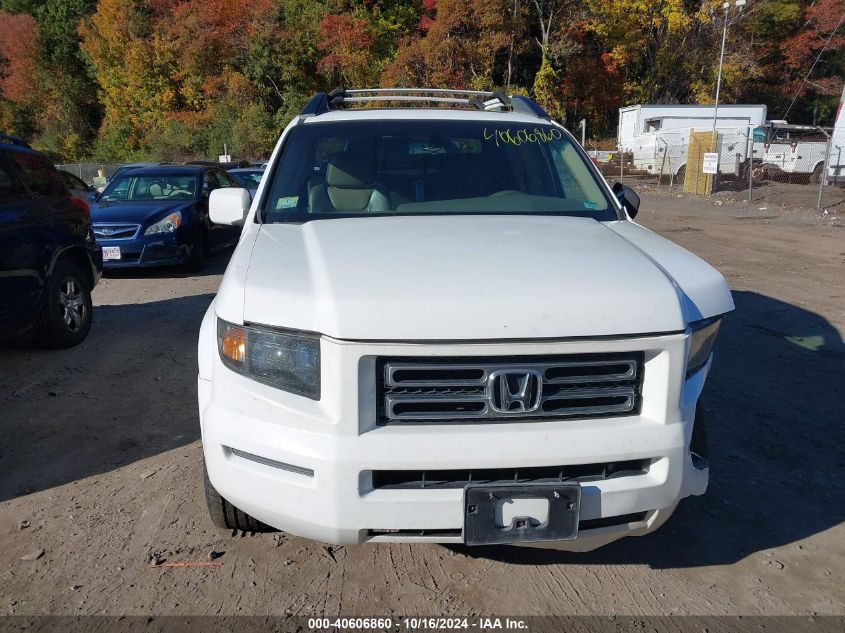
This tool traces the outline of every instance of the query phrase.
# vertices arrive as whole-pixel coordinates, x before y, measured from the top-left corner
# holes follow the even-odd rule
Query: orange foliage
[[[779,46],[783,56],[784,64],[796,79],[784,84],[785,94],[805,94],[809,87],[803,81],[803,77],[825,44],[832,31],[836,28],[845,12],[845,0],[819,0],[804,8],[804,24],[802,29],[791,37],[785,38]],[[841,77],[828,77],[813,80],[813,88],[816,93],[827,95],[838,95],[842,89],[843,82]],[[827,51],[833,51],[845,45],[845,36],[836,34],[832,37],[827,45]]]
[[[0,66],[0,95],[6,99],[19,105],[28,105],[34,103],[38,98],[36,82],[36,73],[38,66],[38,49],[35,20],[28,14],[10,14],[0,10],[0,59],[5,60],[5,64]]]
[[[347,14],[326,15],[320,23],[318,49],[327,54],[316,62],[317,70],[330,78],[338,77],[343,85],[364,85],[369,83],[372,72],[372,58],[370,50],[375,40],[369,31],[366,21]]]

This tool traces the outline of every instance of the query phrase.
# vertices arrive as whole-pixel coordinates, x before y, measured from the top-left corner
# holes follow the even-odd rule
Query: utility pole
[[[731,3],[726,0],[722,5],[724,12],[723,33],[722,33],[720,54],[718,70],[717,81],[712,129],[713,151],[718,153],[717,121],[723,63],[724,57],[729,14],[729,10]],[[734,0],[733,5],[740,9],[746,4],[746,0]]]
[[[713,132],[715,137],[721,83],[723,62],[724,57],[729,13],[730,2],[726,1],[722,6],[724,10],[724,17],[723,32],[721,42],[721,47],[716,90],[713,123]],[[746,4],[746,0],[734,0],[734,6],[740,9]]]

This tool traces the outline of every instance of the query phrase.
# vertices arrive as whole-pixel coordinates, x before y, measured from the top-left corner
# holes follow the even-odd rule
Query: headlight
[[[691,376],[705,365],[710,357],[721,322],[721,316],[690,323],[690,327],[691,331],[687,356],[686,377]]]
[[[221,359],[226,366],[236,372],[262,383],[316,400],[320,399],[320,342],[318,336],[281,333],[273,330],[234,325],[218,318],[218,347]]]
[[[182,223],[182,217],[181,213],[177,211],[167,216],[161,220],[149,226],[145,231],[144,235],[150,235],[164,233],[173,233]]]

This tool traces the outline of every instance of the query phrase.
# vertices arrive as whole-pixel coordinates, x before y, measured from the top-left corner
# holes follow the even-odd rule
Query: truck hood
[[[245,277],[243,322],[318,332],[344,340],[484,340],[616,336],[685,330],[689,321],[733,308],[724,279],[704,261],[647,231],[668,245],[677,265],[685,267],[687,278],[696,281],[693,297],[688,295],[660,262],[611,226],[630,222],[603,224],[587,218],[535,216],[410,216],[319,220],[298,224],[267,224],[260,226]],[[659,241],[649,247],[660,252]]]

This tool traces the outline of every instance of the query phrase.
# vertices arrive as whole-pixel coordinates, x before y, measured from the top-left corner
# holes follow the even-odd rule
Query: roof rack
[[[548,114],[530,98],[519,95],[509,96],[500,91],[489,91],[423,88],[388,88],[354,89],[337,88],[328,93],[321,92],[314,96],[301,111],[301,116],[319,115],[330,111],[348,103],[374,103],[385,102],[414,104],[427,103],[448,104],[472,107],[479,110],[490,111],[512,111],[542,118],[549,118]]]
[[[32,147],[25,141],[19,137],[11,135],[0,133],[0,143],[4,144],[17,146],[29,149]]]

